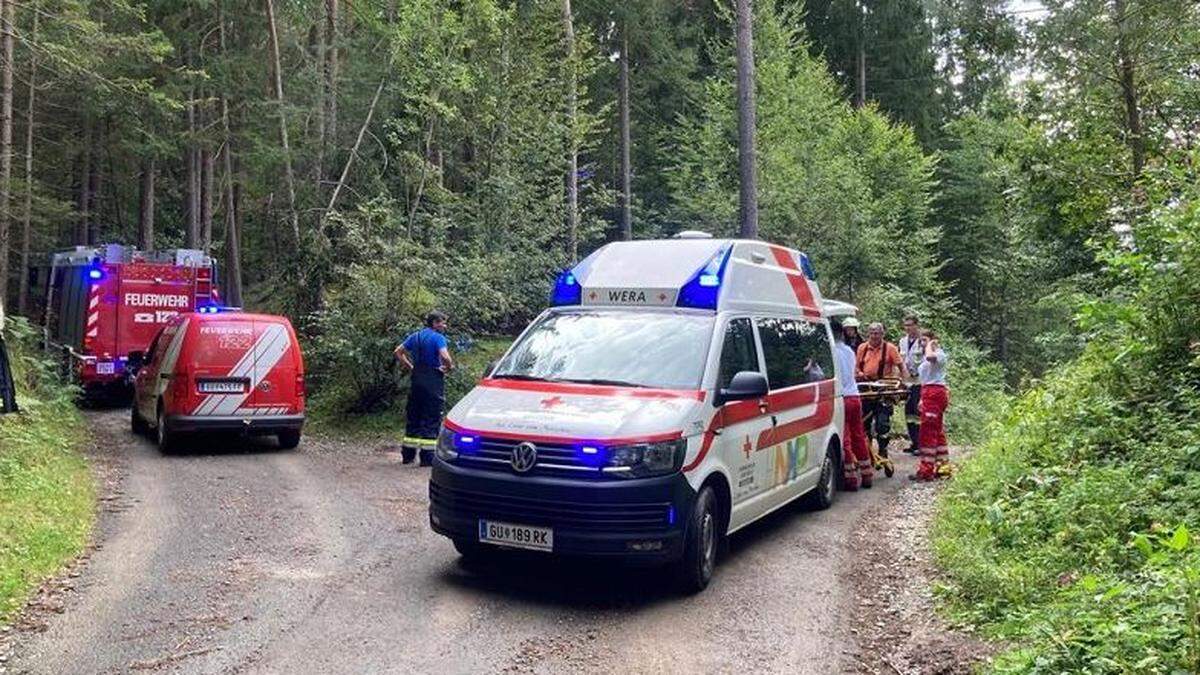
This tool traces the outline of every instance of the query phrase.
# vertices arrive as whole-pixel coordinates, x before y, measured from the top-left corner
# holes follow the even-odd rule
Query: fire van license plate
[[[553,529],[491,521],[479,520],[479,540],[482,542],[511,547],[543,551],[553,551]]]
[[[244,383],[240,381],[200,381],[198,385],[200,393],[219,393],[223,394],[232,393],[243,393],[245,389]]]

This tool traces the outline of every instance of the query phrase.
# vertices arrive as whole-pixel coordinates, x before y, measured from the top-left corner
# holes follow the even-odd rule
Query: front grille
[[[670,502],[590,503],[540,499],[448,488],[431,482],[429,490],[431,503],[434,509],[443,509],[462,517],[520,523],[524,524],[593,531],[630,532],[660,532],[669,526],[671,507]]]
[[[532,470],[518,475],[534,475],[585,478],[613,478],[612,474],[602,471],[597,462],[588,463],[578,454],[576,449],[572,444],[549,443],[536,443],[537,453],[537,460]],[[516,473],[511,466],[513,448],[520,442],[490,438],[482,438],[477,448],[467,451],[460,451],[456,464],[478,468]]]

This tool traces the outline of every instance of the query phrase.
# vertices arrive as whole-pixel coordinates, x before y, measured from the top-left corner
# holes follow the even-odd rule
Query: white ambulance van
[[[440,436],[430,483],[431,528],[450,538],[463,557],[479,557],[500,546],[569,555],[610,556],[676,564],[681,586],[694,593],[709,584],[723,538],[802,496],[819,509],[831,505],[840,471],[841,400],[835,382],[831,334],[809,260],[802,252],[758,241],[715,239],[692,232],[679,239],[611,243],[557,278],[550,307],[529,326],[479,384],[448,413]]]

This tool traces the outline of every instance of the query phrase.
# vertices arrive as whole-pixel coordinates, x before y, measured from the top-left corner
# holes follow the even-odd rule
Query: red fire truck
[[[120,245],[107,245],[98,247],[81,247],[53,254],[44,279],[45,306],[44,325],[47,349],[61,351],[64,365],[88,394],[99,393],[108,388],[127,393],[129,385],[125,365],[129,351],[145,350],[160,327],[178,313],[196,311],[219,303],[215,261],[201,251],[181,249],[146,252]]]

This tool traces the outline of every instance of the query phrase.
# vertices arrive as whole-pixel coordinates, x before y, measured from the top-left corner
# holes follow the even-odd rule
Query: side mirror
[[[717,404],[722,404],[727,402],[766,397],[769,391],[767,379],[762,373],[755,371],[740,371],[734,375],[728,388],[720,389],[717,394]]]
[[[145,352],[140,350],[129,351],[127,357],[126,366],[126,370],[132,374],[134,374],[144,366],[145,356]]]

